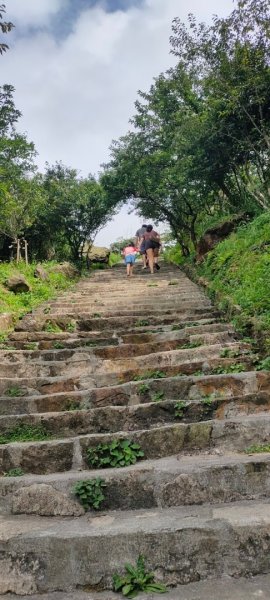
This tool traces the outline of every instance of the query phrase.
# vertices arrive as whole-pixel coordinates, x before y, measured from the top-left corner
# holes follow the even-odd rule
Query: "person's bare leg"
[[[130,276],[133,276],[133,266],[135,265],[131,264],[130,265]]]
[[[147,256],[149,264],[149,266],[151,274],[155,273],[154,272],[154,255],[153,250],[154,249],[150,248],[148,249],[147,250]]]
[[[130,276],[130,267],[131,267],[130,263],[127,263],[127,276]]]

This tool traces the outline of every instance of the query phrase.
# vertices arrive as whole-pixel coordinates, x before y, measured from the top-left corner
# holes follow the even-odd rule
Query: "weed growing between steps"
[[[166,374],[162,371],[154,371],[152,372],[147,372],[141,375],[138,375],[134,377],[134,381],[137,381],[149,379],[156,379],[165,378],[166,376]]]
[[[268,444],[265,445],[253,445],[247,448],[245,451],[246,454],[253,454],[266,453],[270,453],[270,445]]]
[[[52,345],[54,349],[65,349],[65,345],[63,343],[59,342],[54,342],[56,343],[52,343],[54,344]]]
[[[19,397],[24,395],[24,390],[18,386],[16,385],[14,385],[6,390],[4,394],[10,397]]]
[[[150,326],[150,324],[151,324],[149,320],[143,319],[139,319],[141,320],[137,320],[135,324],[135,327],[139,327]]]
[[[203,345],[203,344],[202,340],[199,340],[195,341],[187,343],[180,345],[177,346],[177,349],[194,349]]]
[[[165,392],[161,391],[157,391],[152,395],[151,400],[153,402],[159,402],[163,400],[164,400]]]
[[[101,505],[105,498],[103,491],[106,486],[105,481],[100,478],[93,479],[80,481],[73,487],[73,491],[80,501],[85,511],[89,510],[91,508],[97,510],[101,508]]]
[[[150,388],[148,384],[142,384],[138,387],[138,391],[139,395],[145,395],[148,391],[149,393]]]
[[[183,418],[188,406],[186,402],[184,401],[178,401],[174,406],[174,414],[175,418],[180,419],[182,419]]]
[[[136,463],[136,462],[144,457],[144,453],[141,449],[140,445],[129,440],[125,439],[126,440],[114,440],[110,443],[106,444],[100,444],[96,447],[87,449],[87,461],[90,467],[95,468],[122,467],[129,466]]]
[[[126,575],[114,574],[113,579],[113,587],[114,591],[122,593],[126,598],[134,598],[141,592],[162,594],[167,592],[167,588],[164,584],[156,582],[154,574],[147,571],[145,565],[145,560],[143,556],[139,556],[136,566],[134,566],[128,563],[125,564]]]
[[[21,424],[11,429],[0,435],[0,444],[6,444],[14,442],[19,442],[42,441],[51,439],[51,434],[45,430],[45,429],[41,424],[35,425],[31,425]]]
[[[4,473],[4,477],[17,477],[22,476],[24,475],[24,471],[19,467],[15,468],[13,468],[9,470],[10,471]]]

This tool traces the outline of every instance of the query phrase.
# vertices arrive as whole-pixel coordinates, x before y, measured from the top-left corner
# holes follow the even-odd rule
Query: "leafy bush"
[[[134,443],[127,439],[122,440],[114,440],[110,443],[104,444],[100,444],[96,447],[87,449],[87,461],[89,465],[94,468],[122,467],[134,464],[139,460],[144,457],[144,453],[138,443]]]
[[[178,401],[174,406],[174,413],[175,417],[179,419],[183,418],[185,412],[187,408],[187,405],[185,401]]]
[[[114,591],[119,592],[121,591],[123,595],[128,598],[134,598],[140,593],[138,592],[166,593],[167,589],[164,584],[155,582],[155,578],[154,574],[146,571],[145,564],[145,560],[143,556],[139,556],[135,567],[128,563],[125,564],[125,568],[126,574],[124,575],[114,574],[113,579],[113,583]]]
[[[19,467],[15,468],[13,468],[8,471],[9,472],[4,473],[4,477],[15,477],[22,476],[24,475],[24,471]]]
[[[74,493],[79,499],[85,510],[92,508],[98,510],[105,499],[105,497],[102,490],[106,487],[105,481],[100,478],[95,478],[88,480],[84,480],[77,482],[73,489]]]
[[[42,424],[32,425],[20,424],[15,427],[9,430],[0,435],[0,444],[5,444],[15,442],[42,441],[51,438],[51,434],[45,430]]]

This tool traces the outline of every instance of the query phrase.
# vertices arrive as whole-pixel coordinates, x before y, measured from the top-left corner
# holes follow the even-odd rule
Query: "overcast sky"
[[[37,146],[39,169],[43,169],[46,161],[52,163],[60,159],[65,164],[76,168],[84,175],[98,172],[101,164],[108,159],[110,142],[126,132],[129,126],[128,121],[134,111],[134,103],[138,89],[147,90],[153,77],[165,70],[173,63],[173,57],[169,53],[169,39],[172,19],[177,15],[186,20],[188,12],[193,12],[201,20],[210,22],[212,14],[228,15],[234,5],[232,0],[87,0],[6,0],[7,16],[17,27],[9,39],[10,50],[1,60],[1,84],[10,83],[16,88],[16,105],[24,114],[19,126]],[[119,214],[98,236],[96,241],[100,244],[108,244],[118,238],[132,235],[139,222],[135,215],[129,215],[124,208]]]

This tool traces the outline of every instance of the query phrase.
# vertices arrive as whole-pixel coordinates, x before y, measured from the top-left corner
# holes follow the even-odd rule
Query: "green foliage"
[[[270,446],[269,444],[261,445],[258,444],[257,446],[256,444],[249,447],[245,450],[245,453],[250,454],[265,453],[269,453],[270,451]]]
[[[5,395],[9,396],[10,397],[19,397],[23,395],[24,393],[22,389],[18,386],[16,384],[5,391]]]
[[[139,319],[141,320],[137,320],[136,324],[135,322],[135,327],[141,327],[148,326],[150,325],[150,321],[146,319]]]
[[[144,556],[139,556],[135,567],[128,563],[125,566],[125,575],[114,574],[113,579],[113,583],[114,591],[118,592],[122,592],[123,596],[130,598],[134,598],[141,592],[152,593],[156,593],[158,594],[167,592],[167,588],[164,584],[155,582],[154,574],[146,571]]]
[[[265,341],[265,348],[267,352],[266,341],[270,334],[270,279],[269,275],[270,263],[270,211],[255,219],[250,223],[240,228],[217,246],[197,268],[198,275],[206,278],[209,282],[210,293],[219,298],[223,297],[228,298],[231,306],[237,306],[241,308],[241,314],[234,319],[235,326],[244,333],[247,328],[249,336],[247,341],[250,341],[250,334]]]
[[[50,333],[58,333],[62,332],[62,330],[57,323],[51,322],[53,321],[49,321],[47,322],[46,322],[43,328],[43,331]]]
[[[112,252],[110,253],[109,262],[109,266],[112,267],[117,264],[119,264],[122,260],[121,254],[117,252]]]
[[[65,330],[71,333],[73,333],[74,332],[76,328],[76,324],[72,322],[70,322],[65,326]]]
[[[155,402],[159,402],[163,400],[165,395],[165,392],[161,391],[158,391],[154,393],[151,398],[151,401]]]
[[[144,456],[144,453],[141,449],[139,444],[126,439],[122,440],[114,440],[107,444],[100,444],[94,448],[88,448],[87,453],[87,460],[90,467],[97,468],[120,467],[128,466],[134,464]]]
[[[64,411],[72,411],[83,410],[83,407],[81,407],[80,402],[70,401],[65,405]]]
[[[165,378],[166,376],[166,374],[162,371],[156,370],[158,371],[146,372],[142,375],[138,375],[134,377],[134,381],[138,381],[148,379],[156,379]]]
[[[38,343],[36,342],[29,342],[24,344],[24,349],[29,350],[33,350],[33,351],[37,349],[38,347]]]
[[[236,363],[229,365],[225,366],[221,365],[210,370],[211,374],[220,374],[239,373],[244,372],[246,369],[245,365],[241,363]]]
[[[52,438],[51,437],[50,433],[46,430],[42,424],[30,425],[24,424],[22,423],[0,435],[0,444],[5,444],[15,442],[41,441]]]
[[[57,341],[53,343],[53,348],[56,349],[65,349],[65,345],[61,342]]]
[[[265,370],[270,370],[270,356],[267,357],[259,362],[256,366],[256,370],[258,371]]]
[[[184,401],[178,401],[174,406],[174,412],[175,418],[182,419],[184,415],[187,408],[187,403]]]
[[[177,280],[172,280],[167,284],[170,286],[172,286],[179,285],[179,281]]]
[[[22,476],[24,475],[24,471],[19,467],[15,468],[13,468],[8,471],[4,473],[4,477],[17,477]]]
[[[73,489],[74,493],[79,499],[81,503],[86,511],[90,508],[92,508],[96,510],[100,509],[102,502],[106,499],[103,493],[103,489],[107,486],[106,485],[105,481],[100,478],[96,478],[88,480],[84,480],[77,482]]]
[[[38,264],[25,265],[22,261],[17,268],[13,263],[4,263],[0,264],[0,299],[1,311],[5,312],[12,313],[14,317],[14,322],[18,319],[44,302],[55,297],[59,292],[69,289],[75,281],[62,273],[52,271],[57,262],[52,261],[41,264],[49,277],[46,281],[42,281],[34,277],[34,273]],[[6,280],[18,274],[23,274],[31,287],[31,292],[16,294],[7,290],[4,284]],[[60,327],[57,331],[61,331]]]
[[[199,347],[204,343],[200,340],[195,340],[190,342],[189,342],[182,345],[177,346],[177,349],[191,349]]]
[[[138,391],[140,395],[143,395],[147,393],[150,389],[150,388],[148,384],[142,384],[138,387]]]

